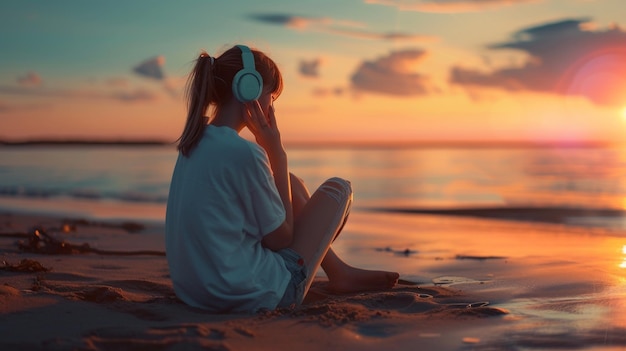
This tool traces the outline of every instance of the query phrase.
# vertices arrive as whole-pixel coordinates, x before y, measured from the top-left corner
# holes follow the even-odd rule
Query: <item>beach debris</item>
[[[418,253],[418,251],[414,250],[412,250],[408,248],[401,250],[394,249],[390,247],[385,247],[387,248],[376,248],[375,250],[379,252],[387,252],[392,253],[397,255],[410,256],[410,255]]]
[[[58,239],[49,234],[42,227],[35,227],[28,237],[28,241],[18,241],[18,247],[23,251],[35,253],[56,255],[69,254],[93,253],[103,255],[118,255],[122,256],[135,255],[148,255],[165,256],[165,252],[161,251],[146,250],[130,251],[117,251],[101,250],[93,248],[87,243],[78,245],[69,243]]]
[[[456,259],[459,260],[477,260],[481,261],[486,260],[505,260],[509,257],[503,256],[485,256],[465,255],[456,255]]]
[[[22,251],[47,254],[72,254],[86,252],[89,248],[89,244],[84,244],[79,246],[70,244],[64,241],[57,239],[46,233],[46,231],[41,228],[34,228],[28,238],[28,242],[20,241],[18,242],[18,246]]]
[[[2,270],[13,272],[25,272],[29,273],[34,272],[46,272],[51,270],[43,266],[42,264],[35,260],[27,259],[23,259],[17,264],[11,264],[6,261],[2,261],[2,265],[0,268]]]

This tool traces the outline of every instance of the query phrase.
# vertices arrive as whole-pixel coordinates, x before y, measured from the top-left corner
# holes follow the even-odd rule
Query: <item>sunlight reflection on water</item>
[[[303,179],[312,191],[326,179],[335,176],[343,177],[351,181],[355,192],[355,208],[395,206],[423,208],[529,206],[544,208],[551,206],[580,208],[626,210],[626,148],[501,148],[495,147],[477,148],[443,147],[436,148],[384,147],[339,147],[335,148],[297,147],[288,148],[290,170]],[[167,198],[171,174],[176,158],[174,146],[160,147],[34,147],[0,148],[0,195],[6,202],[31,200],[41,206],[50,201],[52,208],[57,200],[83,202],[88,199],[95,204],[112,201],[150,209],[163,206]],[[626,217],[620,214],[609,216],[590,211],[583,216],[565,217],[569,224],[603,228],[626,229]],[[159,209],[150,218],[160,216],[163,210]]]

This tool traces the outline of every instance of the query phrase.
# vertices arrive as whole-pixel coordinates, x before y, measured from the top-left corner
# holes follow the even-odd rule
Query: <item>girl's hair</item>
[[[209,119],[219,112],[220,108],[234,97],[232,90],[232,81],[236,73],[243,68],[242,53],[238,47],[234,46],[226,51],[218,57],[212,58],[203,50],[198,57],[194,67],[188,78],[185,96],[188,104],[188,113],[184,129],[179,139],[177,148],[183,155],[188,156],[201,138],[205,127]],[[263,79],[264,85],[264,90],[270,89],[271,93],[276,97],[282,92],[283,84],[281,73],[273,60],[260,51],[251,48],[254,57],[255,67]],[[206,117],[207,111],[211,106],[210,117]]]

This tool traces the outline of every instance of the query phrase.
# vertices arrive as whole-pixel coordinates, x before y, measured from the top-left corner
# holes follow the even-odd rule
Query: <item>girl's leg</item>
[[[307,280],[305,296],[318,268],[321,265],[329,279],[329,289],[338,292],[354,292],[392,288],[397,282],[398,274],[394,272],[363,270],[348,265],[340,259],[329,246],[342,229],[349,213],[352,201],[352,190],[349,182],[339,178],[328,179],[311,197],[302,180],[292,175],[291,180],[295,222],[294,239],[291,248],[301,255],[307,266]]]
[[[294,218],[298,218],[302,211],[304,207],[310,199],[311,197],[310,193],[303,180],[292,173],[290,173],[290,180],[292,191],[292,202]],[[334,239],[338,236],[341,231],[346,223],[349,215],[346,215]],[[349,191],[345,192],[350,194],[350,203],[352,200],[352,191],[350,187],[348,182]],[[348,212],[350,210],[348,207]]]

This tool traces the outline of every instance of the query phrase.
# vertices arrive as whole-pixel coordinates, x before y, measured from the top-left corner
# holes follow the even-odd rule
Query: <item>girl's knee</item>
[[[290,172],[289,174],[290,176],[290,180],[292,185],[295,184],[299,185],[304,186],[304,182],[301,178]]]
[[[320,188],[320,190],[334,199],[339,203],[352,199],[352,187],[350,182],[342,178],[337,177],[333,177],[325,181]]]
[[[300,197],[305,201],[307,201],[310,197],[310,193],[303,180],[297,176],[292,173],[290,173],[290,181],[291,185],[292,193],[294,197]]]
[[[337,177],[333,177],[328,179],[325,183],[333,184],[333,183],[337,185],[337,187],[344,191],[348,193],[352,193],[352,189],[351,182],[343,178]]]

